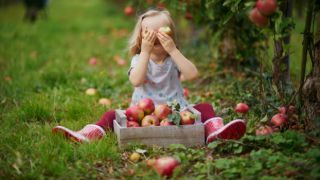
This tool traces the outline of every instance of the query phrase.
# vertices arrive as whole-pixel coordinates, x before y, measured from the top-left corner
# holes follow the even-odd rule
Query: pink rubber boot
[[[53,128],[52,133],[57,135],[58,131],[64,133],[65,137],[69,140],[74,140],[81,143],[85,142],[89,142],[97,139],[101,139],[103,136],[107,136],[105,132],[100,126],[92,124],[88,124],[90,125],[87,125],[81,130],[77,132],[71,130],[62,126],[57,126]]]
[[[205,127],[206,139],[207,144],[208,144],[219,139],[226,139],[230,140],[231,139],[235,139],[235,140],[239,139],[245,134],[246,130],[246,126],[243,120],[237,119],[230,122],[226,125],[224,125],[223,120],[223,119],[219,117],[215,117],[208,120],[204,123]]]

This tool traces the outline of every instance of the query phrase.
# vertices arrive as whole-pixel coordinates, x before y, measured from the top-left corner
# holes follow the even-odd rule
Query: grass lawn
[[[0,139],[0,179],[89,179],[93,178],[102,179],[163,179],[142,162],[134,164],[127,160],[131,152],[138,148],[146,147],[133,144],[129,149],[118,149],[116,136],[112,132],[107,132],[107,137],[95,142],[82,144],[73,143],[51,133],[53,127],[60,125],[78,131],[88,124],[95,124],[106,111],[110,110],[128,108],[133,88],[129,81],[126,73],[130,65],[130,59],[125,51],[127,44],[127,39],[135,24],[135,18],[124,16],[122,8],[106,1],[90,0],[85,1],[71,0],[53,0],[50,5],[48,11],[48,20],[41,19],[33,24],[23,21],[24,7],[19,4],[0,9],[0,120],[1,124]],[[187,148],[173,145],[168,148],[155,147],[148,150],[148,158],[159,157],[165,155],[176,157],[183,165],[177,176],[187,179],[204,179],[214,174],[218,177],[228,177],[216,174],[229,167],[231,163],[222,152],[217,151],[211,156],[214,150],[204,147]],[[201,89],[188,81],[184,85],[195,92],[190,95],[189,103],[216,102],[217,108],[224,106],[218,103],[223,99],[228,104],[235,104],[236,100],[232,98],[226,98],[231,94],[227,90],[232,88],[237,82],[231,83],[222,79]],[[248,153],[235,158],[243,163],[250,164],[245,171],[236,173],[242,173],[242,177],[250,177],[249,169],[256,166],[256,170],[252,170],[253,175],[263,169],[240,158],[249,158]],[[296,155],[298,160],[308,163],[315,163],[310,160],[320,153],[316,150],[313,157],[302,154]],[[126,66],[119,66],[113,59],[114,55],[118,55],[127,60]],[[113,106],[105,107],[98,104],[99,98],[107,98],[111,100]],[[99,96],[86,96],[84,91],[89,88],[97,88]],[[88,61],[93,57],[98,59],[98,66],[89,66]],[[215,167],[207,162],[222,158]],[[302,172],[307,174],[314,171],[310,168]],[[218,109],[217,112],[224,113],[231,111],[226,108],[226,112]],[[298,62],[294,62],[294,71],[296,71]],[[301,147],[301,152],[305,153],[308,149]],[[292,41],[301,42],[302,38],[298,38]],[[286,155],[284,159],[291,158],[291,155]],[[214,92],[208,95],[201,92]],[[250,114],[255,119],[261,118]],[[267,156],[271,156],[269,152],[265,152]],[[293,139],[299,136],[292,135]]]

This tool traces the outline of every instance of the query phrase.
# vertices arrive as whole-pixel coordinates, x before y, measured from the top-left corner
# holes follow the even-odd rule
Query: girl
[[[131,105],[137,105],[139,101],[145,98],[150,98],[154,102],[156,106],[162,103],[166,103],[167,99],[165,96],[169,97],[169,101],[176,99],[182,109],[179,110],[184,110],[188,104],[185,98],[180,77],[182,73],[187,80],[193,80],[197,79],[198,73],[197,69],[193,63],[183,56],[179,50],[179,45],[176,36],[174,24],[168,11],[150,10],[140,16],[133,33],[129,42],[129,52],[132,57],[131,66],[128,72],[129,79],[131,83],[135,88],[134,92],[132,96],[132,101]],[[87,125],[80,131],[76,132],[72,131],[67,128],[60,126],[55,127],[52,132],[55,134],[59,131],[63,132],[67,139],[74,139],[80,142],[89,142],[95,139],[99,139],[106,135],[104,130],[113,130],[113,121],[115,118],[115,111],[107,111],[95,125]],[[238,120],[223,126],[220,121],[217,123],[217,127],[215,128],[216,134],[211,134],[212,138],[218,136],[223,139],[237,139],[244,135],[245,129],[244,121]],[[207,103],[203,103],[194,106],[194,108],[201,112],[201,120],[203,123],[208,120],[215,120],[215,114],[211,105]],[[171,37],[158,29],[167,26],[171,28]],[[141,37],[142,29],[148,29],[148,32],[144,38]],[[209,132],[214,133],[214,131]]]

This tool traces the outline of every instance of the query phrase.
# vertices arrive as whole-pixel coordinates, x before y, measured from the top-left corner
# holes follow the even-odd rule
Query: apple
[[[156,161],[157,160],[153,158],[154,159],[152,159],[147,160],[146,164],[147,162],[147,166],[152,167],[153,167]]]
[[[148,33],[148,29],[146,28],[144,28],[141,33],[142,38],[144,38],[147,34]]]
[[[236,105],[235,112],[237,112],[245,114],[249,111],[249,109],[248,105],[247,105],[244,103],[240,103]]]
[[[157,106],[154,111],[154,115],[160,120],[162,120],[168,117],[168,115],[172,113],[172,110],[165,104],[161,104]]]
[[[93,88],[90,88],[86,90],[85,94],[88,95],[98,95],[98,91],[97,90]]]
[[[275,115],[271,118],[270,124],[273,126],[287,126],[289,124],[287,116],[283,114],[280,113]]]
[[[126,64],[126,60],[122,59],[118,59],[120,60],[117,60],[117,64],[120,66],[125,66]]]
[[[144,117],[141,122],[141,127],[157,126],[161,125],[159,124],[159,120],[156,116],[150,115],[148,115]]]
[[[92,58],[89,60],[89,64],[92,66],[93,66],[97,65],[98,61],[96,58]]]
[[[99,101],[99,104],[106,106],[111,106],[111,101],[110,100],[105,98],[101,98]]]
[[[268,26],[269,22],[267,17],[261,14],[257,8],[258,7],[256,7],[252,9],[250,13],[250,20],[258,27],[264,27]]]
[[[173,173],[174,169],[178,166],[179,166],[179,162],[175,159],[171,157],[164,157],[157,159],[157,160],[154,165],[154,167],[157,173],[161,175],[162,177],[165,176],[171,176]]]
[[[134,105],[130,107],[126,110],[126,112],[127,120],[130,121],[136,121],[138,123],[142,120],[144,116],[144,112],[143,109],[141,109],[138,105]]]
[[[169,126],[176,125],[172,122],[168,122],[167,118],[163,119],[160,123],[160,126]]]
[[[193,124],[195,123],[195,119],[191,118],[190,116],[192,113],[188,111],[183,111],[181,112],[180,113],[181,118],[180,123],[180,125],[186,125]]]
[[[184,94],[187,99],[188,97],[188,93],[189,95],[190,90],[186,89],[183,89]]]
[[[129,16],[133,15],[134,13],[134,8],[133,10],[132,6],[127,6],[124,11],[125,14]]]
[[[159,9],[163,9],[164,8],[164,4],[157,4],[157,6],[155,6]]]
[[[166,26],[164,27],[162,27],[158,29],[158,33],[163,32],[167,34],[169,36],[171,36],[171,31],[170,27]]]
[[[274,0],[258,0],[257,4],[257,8],[260,12],[262,14],[267,16],[272,14],[276,11],[277,7],[276,1]]]
[[[294,106],[289,106],[288,114],[291,115],[295,112],[293,111],[297,111],[296,110]],[[284,114],[285,114],[286,109],[287,108],[283,107],[281,109],[280,107],[280,112]]]
[[[151,99],[147,98],[140,100],[138,104],[139,107],[143,109],[145,115],[149,115],[154,111],[155,107],[154,103]]]
[[[193,15],[191,13],[187,12],[185,15],[185,17],[188,21],[189,20],[193,19]]]
[[[130,160],[133,162],[136,162],[140,160],[140,154],[136,152],[132,153],[132,155],[130,156]]]
[[[135,121],[127,121],[127,127],[140,127],[138,123]]]
[[[113,58],[113,60],[117,62],[120,58],[120,56],[118,55],[114,55]]]
[[[11,77],[7,76],[9,77],[5,77],[5,81],[12,81]]]
[[[269,126],[263,126],[259,127],[256,131],[256,135],[257,137],[260,133],[261,134],[265,136],[270,135],[268,134],[274,133],[274,130]]]

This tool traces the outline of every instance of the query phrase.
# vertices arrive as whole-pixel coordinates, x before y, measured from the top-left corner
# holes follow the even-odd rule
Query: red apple
[[[188,93],[189,95],[190,90],[186,89],[183,89],[184,94],[187,99],[188,97]]]
[[[168,108],[166,104],[161,104],[157,106],[154,111],[154,115],[160,120],[162,120],[168,117],[168,115],[172,113],[172,111],[169,107]]]
[[[293,106],[289,106],[288,114],[291,115],[296,111],[295,107]],[[281,109],[280,107],[280,112],[284,114],[285,114],[286,109],[287,108],[283,107]]]
[[[249,111],[249,109],[248,105],[247,105],[244,103],[241,103],[237,104],[237,105],[235,109],[235,112],[237,112],[245,114]]]
[[[163,119],[160,123],[160,126],[169,126],[176,125],[172,122],[168,122],[167,118]]]
[[[155,107],[154,103],[151,99],[147,98],[140,100],[138,104],[139,107],[143,109],[145,115],[149,115],[154,111]]]
[[[142,120],[141,125],[141,127],[155,126],[159,126],[160,125],[159,122],[158,118],[156,116],[150,115],[145,116]]]
[[[126,64],[126,60],[122,59],[118,59],[120,60],[117,60],[117,64],[120,66],[125,66]]]
[[[148,29],[146,28],[144,28],[141,33],[141,37],[143,38],[147,35],[148,31]]]
[[[170,27],[166,26],[164,27],[162,27],[158,29],[158,33],[163,32],[167,34],[169,36],[171,36],[171,31]]]
[[[85,95],[98,95],[98,91],[97,90],[93,88],[88,88],[90,89],[87,89],[85,93],[87,94]]]
[[[138,123],[135,121],[128,121],[127,123],[127,127],[140,127]]]
[[[181,112],[180,113],[181,118],[180,123],[180,125],[186,125],[193,124],[195,123],[195,119],[191,118],[190,116],[192,113],[188,111],[183,111]]]
[[[96,58],[92,58],[89,60],[89,64],[92,66],[93,66],[97,65],[98,61]]]
[[[105,98],[101,98],[99,101],[99,104],[106,106],[111,106],[111,101],[110,100]]]
[[[140,160],[140,154],[136,152],[135,152],[130,156],[130,160],[133,162],[136,162]]]
[[[163,9],[164,8],[164,4],[157,4],[157,8],[159,9]]]
[[[154,1],[152,0],[147,0],[147,3],[150,4]]]
[[[258,0],[257,4],[257,8],[260,12],[262,14],[267,16],[272,14],[276,11],[277,7],[276,1],[274,0]]]
[[[11,77],[5,77],[5,81],[12,81]]]
[[[191,13],[187,12],[185,15],[185,17],[188,21],[189,20],[193,19],[193,15]]]
[[[120,58],[120,56],[118,55],[114,55],[113,58],[113,60],[117,62]]]
[[[258,7],[256,7],[252,9],[250,13],[250,20],[258,27],[264,27],[268,26],[268,24],[269,22],[267,17],[261,14],[257,8]]]
[[[256,130],[256,135],[257,137],[260,133],[261,134],[265,136],[270,135],[268,134],[274,133],[274,130],[269,126],[260,126],[262,127],[258,127],[260,128]]]
[[[139,123],[143,118],[144,117],[144,113],[143,109],[141,109],[138,105],[134,105],[130,107],[126,110],[126,114],[128,121],[135,121]]]
[[[270,123],[272,126],[287,126],[289,124],[287,116],[283,114],[279,113],[279,114],[274,115],[271,120]]]
[[[171,176],[173,173],[174,169],[178,166],[179,166],[179,162],[175,159],[171,157],[164,157],[160,158],[155,162],[154,167],[157,173],[161,175],[162,177],[165,176]]]
[[[124,11],[125,14],[129,16],[133,15],[134,13],[134,8],[133,10],[132,6],[127,6]]]

